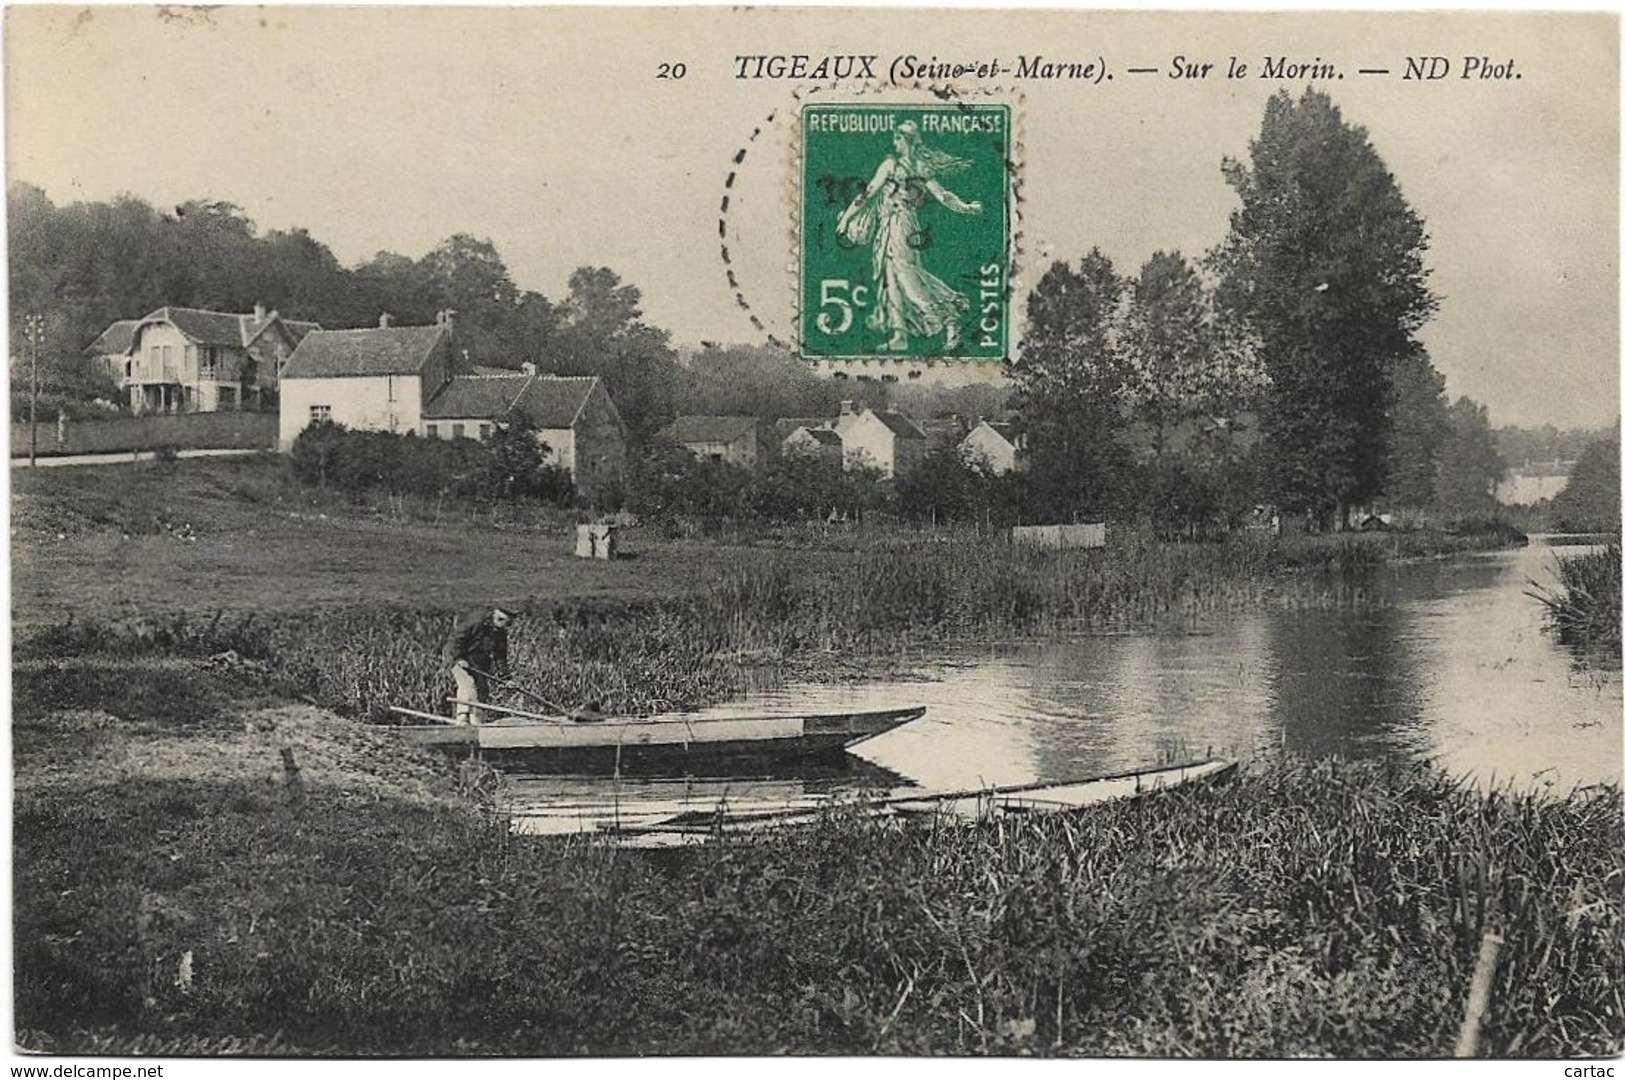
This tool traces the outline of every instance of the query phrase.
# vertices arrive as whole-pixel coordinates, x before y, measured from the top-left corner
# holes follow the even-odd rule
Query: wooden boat
[[[635,847],[667,847],[701,843],[721,837],[748,837],[775,830],[812,824],[831,811],[855,813],[866,818],[944,821],[970,823],[1012,816],[1063,814],[1122,798],[1131,798],[1225,777],[1237,767],[1233,761],[1211,760],[1060,783],[1041,783],[939,793],[914,793],[884,798],[799,799],[775,805],[771,800],[715,800],[709,803],[671,801],[613,806],[573,803],[513,816],[515,832],[537,835],[585,834]]]
[[[925,706],[853,712],[764,715],[670,714],[630,718],[611,717],[585,722],[502,706],[485,705],[496,718],[479,725],[456,725],[445,717],[398,707],[391,711],[424,723],[400,725],[391,729],[413,744],[517,752],[556,759],[558,763],[590,765],[594,760],[628,767],[641,761],[742,756],[750,758],[809,758],[837,753],[923,716]]]

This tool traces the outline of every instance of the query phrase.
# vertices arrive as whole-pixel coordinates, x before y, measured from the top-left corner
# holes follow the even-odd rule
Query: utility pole
[[[29,347],[31,372],[30,377],[29,421],[30,427],[30,448],[29,461],[31,468],[37,464],[37,401],[39,389],[39,375],[38,370],[39,354],[44,335],[44,317],[36,313],[25,317],[25,339]]]

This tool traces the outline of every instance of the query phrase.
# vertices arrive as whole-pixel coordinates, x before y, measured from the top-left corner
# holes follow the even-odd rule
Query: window
[[[199,377],[204,378],[218,378],[217,354],[215,349],[211,347],[204,347],[199,350]]]
[[[331,405],[311,405],[309,411],[309,422],[313,424],[331,422]]]
[[[465,425],[461,423],[453,423],[451,426],[451,436],[453,440],[465,438]]]
[[[479,426],[479,433],[478,438],[482,441],[488,441],[492,432],[492,424],[482,422]]]
[[[397,401],[397,394],[396,379],[394,375],[386,375],[387,401],[393,403]]]
[[[425,435],[429,438],[439,438],[439,425],[434,423],[427,423],[425,426]]]
[[[126,380],[133,378],[134,364],[133,357],[126,360],[124,364],[124,372]]]

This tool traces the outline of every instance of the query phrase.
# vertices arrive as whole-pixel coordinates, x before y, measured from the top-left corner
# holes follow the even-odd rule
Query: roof
[[[134,341],[134,331],[142,320],[118,320],[109,325],[84,351],[89,355],[108,355],[128,353]]]
[[[296,345],[311,332],[322,329],[318,322],[290,320],[279,316],[279,320],[291,335]]]
[[[1017,435],[1013,424],[1006,422],[997,422],[984,420],[977,426],[987,428],[1013,446],[1016,444]]]
[[[925,434],[908,418],[899,413],[889,412],[874,412],[873,415],[888,427],[897,438],[925,440]]]
[[[168,321],[188,338],[200,344],[239,347],[247,346],[275,321],[286,329],[296,345],[309,333],[320,329],[319,323],[284,319],[274,312],[261,316],[257,313],[231,313],[166,305],[139,320],[130,320],[132,345],[135,328],[149,322]]]
[[[503,375],[461,375],[452,377],[423,409],[424,420],[457,419],[500,419],[517,410],[523,413],[540,429],[564,429],[572,427],[599,381],[597,376],[564,376],[515,373]]]
[[[419,373],[449,329],[444,325],[399,327],[328,331],[316,329],[305,336],[289,359],[281,378],[368,376]]]
[[[775,432],[781,440],[799,428],[805,427],[810,430],[829,427],[834,422],[834,418],[826,417],[804,417],[800,418],[781,418],[774,423]]]
[[[720,416],[691,415],[678,417],[662,432],[666,437],[678,443],[731,443],[755,432],[758,423],[754,416],[726,415]]]
[[[823,446],[841,446],[840,436],[834,430],[827,428],[817,428],[799,427],[789,434],[793,435],[798,431],[803,431],[816,442]]]

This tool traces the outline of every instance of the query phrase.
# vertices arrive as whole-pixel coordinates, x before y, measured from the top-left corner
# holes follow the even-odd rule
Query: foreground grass
[[[19,792],[15,814],[16,1026],[23,1047],[65,1053],[492,1054],[767,1053],[1447,1056],[1453,1045],[1480,935],[1492,929],[1506,938],[1482,1046],[1489,1055],[1577,1057],[1621,1050],[1625,849],[1617,789],[1556,800],[1479,794],[1423,770],[1290,762],[1256,769],[1226,785],[1102,807],[1072,818],[912,830],[839,817],[764,841],[653,855],[516,837],[481,811],[384,789],[358,793],[353,777],[310,783],[294,798],[285,779],[139,775],[32,785]]]

